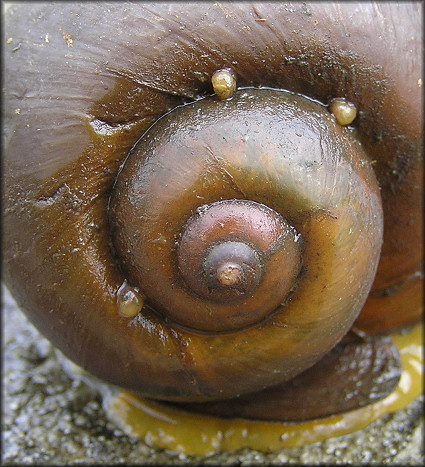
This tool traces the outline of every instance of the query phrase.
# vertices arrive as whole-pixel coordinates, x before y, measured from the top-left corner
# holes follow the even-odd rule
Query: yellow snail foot
[[[151,446],[193,456],[205,456],[220,452],[237,450],[245,447],[265,452],[270,452],[285,448],[293,448],[321,442],[331,438],[348,435],[364,428],[386,414],[393,413],[405,407],[421,394],[423,390],[422,376],[423,326],[419,325],[408,332],[392,334],[392,339],[399,352],[402,366],[402,373],[395,390],[385,398],[377,402],[352,411],[300,423],[282,422],[271,422],[237,419],[226,419],[185,412],[156,402],[140,398],[129,392],[122,390],[106,399],[104,404],[109,416],[129,435],[140,439]]]

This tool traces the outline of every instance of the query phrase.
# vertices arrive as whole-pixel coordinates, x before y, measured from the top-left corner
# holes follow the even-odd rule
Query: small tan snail
[[[188,426],[202,414],[243,423],[266,422],[311,420],[363,409],[395,392],[403,367],[390,333],[416,325],[422,314],[422,96],[420,86],[420,4],[279,4],[242,3],[168,4],[36,4],[9,7],[6,16],[5,70],[4,257],[5,282],[28,317],[66,356],[92,374],[124,389],[117,403],[131,405],[137,395],[160,410],[188,417]],[[134,414],[133,431],[143,437],[142,422]],[[263,443],[276,449],[283,444]]]

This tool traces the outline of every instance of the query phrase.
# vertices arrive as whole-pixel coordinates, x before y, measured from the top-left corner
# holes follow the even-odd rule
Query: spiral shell
[[[6,48],[6,122],[4,250],[6,280],[19,303],[44,334],[68,356],[101,378],[158,398],[199,400],[229,397],[258,390],[292,377],[315,362],[347,332],[367,298],[378,261],[382,229],[381,194],[384,218],[384,243],[371,295],[355,325],[374,333],[418,320],[421,279],[421,179],[422,119],[421,94],[417,88],[419,41],[395,36],[378,24],[377,33],[387,45],[384,51],[370,48],[360,16],[352,6],[344,6],[354,21],[347,28],[359,40],[336,48],[341,31],[328,25],[338,21],[338,13],[331,3],[315,13],[315,23],[287,5],[232,5],[232,19],[220,35],[222,10],[215,4],[207,4],[204,11],[177,4],[155,6],[155,14],[140,3],[123,8],[113,3],[102,9],[104,21],[98,23],[99,5],[61,5],[61,9],[30,5],[23,20],[9,22],[19,49]],[[220,202],[258,204],[271,211],[294,248],[288,274],[279,292],[264,309],[240,315],[237,303],[256,295],[271,269],[275,244],[263,251],[252,237],[231,235],[218,241],[246,244],[258,270],[242,289],[234,288],[244,274],[239,253],[220,263],[204,262],[217,243],[200,248],[199,269],[217,274],[224,288],[208,303],[212,311],[207,325],[202,319],[202,293],[184,271],[187,261],[178,255],[197,209],[208,214],[210,206]],[[228,101],[211,97],[211,75],[222,68],[232,68],[241,88]],[[342,96],[359,110],[352,129],[339,126],[324,104]],[[124,283],[140,291],[140,302],[127,317],[119,312],[119,292]],[[405,5],[381,5],[382,12],[405,17],[414,31],[418,20]],[[59,32],[41,47],[38,39],[52,23]],[[412,297],[405,313],[386,313],[407,298]],[[395,54],[412,66],[392,66]],[[174,139],[188,148],[179,155],[175,150]],[[191,302],[188,314],[180,304],[185,298]],[[248,89],[261,86],[289,90]],[[267,15],[271,22],[255,21]]]

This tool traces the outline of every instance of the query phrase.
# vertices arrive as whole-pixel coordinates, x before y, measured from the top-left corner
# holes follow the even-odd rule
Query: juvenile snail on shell
[[[364,22],[378,14],[369,6],[314,4],[307,15],[300,6],[230,4],[226,14],[214,3],[195,9],[190,5],[122,6],[91,3],[57,7],[34,5],[24,11],[17,6],[9,9],[7,25],[13,40],[5,46],[6,71],[15,77],[6,79],[5,106],[6,111],[4,257],[6,282],[30,319],[64,354],[98,377],[147,397],[172,401],[201,402],[247,395],[289,380],[320,361],[352,328],[374,336],[418,321],[421,315],[421,195],[422,116],[419,63],[418,16],[413,5],[378,5],[382,18],[398,17],[400,30],[390,31],[374,20],[368,33],[386,43],[383,51],[364,38]],[[237,79],[240,88],[223,100],[212,95],[211,78],[216,70],[229,68]],[[341,126],[326,106],[335,98],[344,98],[358,109],[352,128]],[[117,302],[124,283],[144,308],[123,317]],[[349,25],[340,23],[340,11],[351,18]],[[92,27],[101,10],[106,20]],[[39,43],[49,28],[49,42]],[[401,61],[394,67],[393,55]]]

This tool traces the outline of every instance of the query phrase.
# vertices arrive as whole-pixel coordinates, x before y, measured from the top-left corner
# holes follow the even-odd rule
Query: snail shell
[[[236,89],[236,77],[231,69],[224,69],[222,70],[218,70],[213,73],[211,80],[214,91],[219,98],[223,100],[232,97]]]
[[[351,327],[371,290],[371,295],[354,326],[375,334],[417,321],[421,312],[421,213],[422,97],[417,84],[420,74],[418,20],[414,5],[378,5],[382,17],[397,17],[404,26],[394,33],[375,21],[369,34],[386,44],[384,50],[364,35],[365,19],[377,15],[371,4],[358,8],[350,4],[313,6],[314,15],[305,15],[299,6],[232,4],[225,34],[221,34],[224,17],[220,5],[208,4],[203,10],[180,4],[156,5],[153,10],[136,3],[125,8],[113,3],[49,7],[33,4],[16,16],[19,6],[11,7],[8,27],[15,37],[5,48],[6,76],[6,119],[4,248],[5,280],[23,309],[42,332],[69,357],[103,379],[153,397],[180,400],[199,400],[225,398],[255,391],[291,378],[310,366],[333,347]],[[262,246],[263,235],[255,237],[226,221],[224,237],[214,231],[192,259],[181,253],[192,230],[217,206],[246,209],[247,226],[267,211],[264,222],[276,225],[277,238]],[[211,92],[210,78],[216,70],[231,67],[241,88],[272,87],[291,91],[241,89],[229,101],[205,96]],[[144,309],[130,320],[119,312],[117,294],[125,282],[139,290]],[[324,105],[341,96],[358,108],[355,129],[341,127]],[[252,307],[245,315],[238,305],[256,297],[266,287],[265,308]],[[274,269],[288,249],[286,276],[275,290]],[[213,254],[220,245],[234,242],[244,246],[236,252]],[[353,19],[348,26],[341,24],[339,8]],[[39,43],[47,28],[53,28],[48,43]],[[174,151],[173,140],[187,146],[181,154]],[[348,43],[340,28],[357,40]],[[385,224],[381,251],[382,216]],[[101,8],[104,21],[97,22]],[[393,55],[401,61],[394,67]]]

